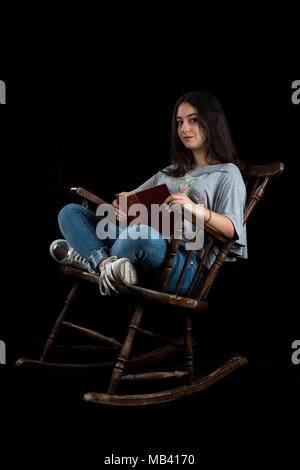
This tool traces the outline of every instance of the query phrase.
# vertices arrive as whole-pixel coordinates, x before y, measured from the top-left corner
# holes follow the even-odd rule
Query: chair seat
[[[113,284],[121,294],[136,296],[148,300],[159,302],[163,304],[169,304],[200,311],[206,311],[208,308],[208,302],[199,300],[158,291],[134,285],[114,281]],[[65,275],[88,281],[98,285],[99,277],[100,276],[67,266],[63,266],[60,271]]]

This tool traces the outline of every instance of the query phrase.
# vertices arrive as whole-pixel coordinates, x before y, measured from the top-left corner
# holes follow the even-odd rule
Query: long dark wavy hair
[[[172,118],[171,137],[171,162],[174,167],[163,171],[171,176],[178,177],[182,176],[193,167],[194,161],[192,151],[186,148],[178,136],[176,119],[178,107],[182,103],[188,103],[197,109],[198,119],[199,126],[206,138],[207,152],[207,156],[212,158],[215,163],[226,163],[231,162],[240,167],[240,161],[233,143],[230,132],[224,112],[218,100],[210,93],[206,91],[193,91],[184,94],[180,97],[175,105]]]

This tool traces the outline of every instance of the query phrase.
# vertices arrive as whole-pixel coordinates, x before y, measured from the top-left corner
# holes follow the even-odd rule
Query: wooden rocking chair
[[[169,245],[162,271],[162,280],[161,291],[139,286],[116,282],[115,285],[121,296],[128,296],[134,307],[127,329],[127,333],[123,342],[103,334],[98,331],[78,325],[66,320],[66,316],[76,296],[81,280],[98,285],[98,276],[66,266],[60,268],[63,274],[77,279],[71,290],[47,340],[39,360],[23,358],[17,360],[16,365],[20,367],[43,369],[51,371],[87,372],[112,368],[107,393],[89,392],[84,395],[84,400],[108,405],[130,406],[145,405],[167,402],[190,395],[208,387],[247,363],[247,358],[240,356],[235,356],[207,375],[194,379],[193,351],[195,342],[192,336],[192,315],[206,311],[208,307],[207,297],[219,271],[235,242],[227,239],[207,224],[204,229],[209,235],[203,258],[185,297],[177,295],[192,252],[189,253],[175,291],[171,294],[164,292],[170,276],[175,255],[179,245],[179,240],[173,238]],[[59,332],[64,328],[81,333],[112,348],[118,355],[113,361],[78,364],[46,361]],[[145,306],[149,304],[159,303],[177,309],[178,314],[185,317],[185,330],[182,339],[175,339],[140,328]],[[245,224],[254,208],[263,195],[271,177],[278,176],[284,171],[284,165],[280,161],[269,164],[257,166],[245,162],[241,171],[247,188],[247,202],[244,215]],[[150,393],[130,394],[115,394],[120,383],[146,382],[174,378],[185,378],[186,383],[178,387]],[[150,364],[163,359],[179,351],[183,351],[185,366],[183,370],[141,372],[141,366]],[[136,356],[131,356],[134,339],[138,333],[164,341],[167,345]],[[206,271],[193,295],[191,293],[203,264],[216,241],[221,249],[210,269]],[[103,204],[103,200],[86,190],[80,187],[71,188],[71,192],[83,198],[83,205],[88,208],[88,201],[98,205]],[[125,369],[138,368],[139,373],[125,374]]]

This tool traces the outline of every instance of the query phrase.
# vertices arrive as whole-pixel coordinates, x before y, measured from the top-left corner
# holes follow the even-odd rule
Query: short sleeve
[[[219,214],[228,217],[234,225],[236,237],[236,245],[246,246],[246,229],[243,223],[246,198],[246,188],[242,177],[238,169],[228,173],[225,172],[217,191],[213,210]],[[236,250],[234,247],[233,249],[234,253]]]

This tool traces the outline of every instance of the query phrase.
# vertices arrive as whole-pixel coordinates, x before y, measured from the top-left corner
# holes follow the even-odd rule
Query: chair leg
[[[39,361],[43,362],[54,342],[63,320],[67,313],[76,296],[78,290],[79,282],[77,281],[69,293],[65,301],[64,306],[53,327],[51,333],[48,338],[46,342]]]
[[[185,336],[185,367],[188,374],[189,385],[192,385],[194,380],[194,373],[193,352],[192,331],[192,322],[191,315],[187,315],[186,317]]]
[[[143,311],[143,304],[139,303],[136,308],[130,322],[126,338],[124,342],[114,367],[107,392],[109,395],[113,395],[120,381],[123,374],[126,363],[129,358],[131,351],[133,343],[134,338],[137,330],[140,325],[142,319]]]

